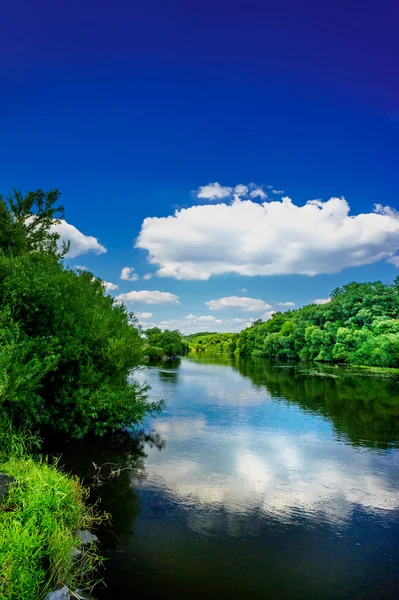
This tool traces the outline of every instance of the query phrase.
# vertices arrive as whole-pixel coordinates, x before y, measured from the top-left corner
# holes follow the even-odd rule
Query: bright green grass
[[[28,440],[28,436],[12,433],[8,428],[8,434],[0,424],[0,472],[15,476],[17,483],[11,485],[8,495],[0,502],[0,600],[40,600],[48,592],[62,585],[66,585],[72,589],[77,586],[82,587],[82,580],[87,585],[89,576],[101,562],[94,547],[85,552],[83,560],[78,563],[71,559],[72,548],[79,548],[79,541],[72,536],[75,530],[91,528],[95,519],[85,503],[86,492],[77,479],[61,472],[56,465],[49,465],[45,459],[32,457],[25,453]]]

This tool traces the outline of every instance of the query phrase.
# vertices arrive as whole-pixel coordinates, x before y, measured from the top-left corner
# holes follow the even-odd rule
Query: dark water
[[[147,369],[139,375],[152,385],[152,399],[167,398],[167,409],[142,432],[109,445],[87,442],[71,443],[63,448],[63,459],[69,468],[90,480],[95,464],[114,463],[122,468],[119,478],[106,479],[97,492],[102,497],[102,507],[113,515],[113,529],[100,532],[109,561],[106,572],[107,589],[96,593],[101,598],[136,598],[140,596],[198,600],[373,599],[393,600],[399,598],[399,393],[398,380],[331,368],[322,370],[273,366],[263,361],[201,356],[182,360],[178,365]],[[106,464],[101,471],[105,478],[114,467]]]

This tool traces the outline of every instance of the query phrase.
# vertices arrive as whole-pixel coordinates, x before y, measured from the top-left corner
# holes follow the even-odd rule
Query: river
[[[399,594],[399,379],[337,368],[272,365],[260,359],[241,360],[229,357],[200,355],[183,359],[175,364],[144,369],[137,376],[151,384],[151,400],[167,399],[164,413],[146,423],[145,430],[121,437],[110,445],[87,440],[68,443],[62,449],[64,465],[90,482],[96,466],[102,485],[93,493],[101,499],[100,507],[112,513],[112,528],[107,526],[99,533],[108,559],[105,577],[107,588],[96,591],[97,597],[105,599],[145,597],[198,600],[303,600],[398,600]],[[109,475],[120,468],[119,476]]]

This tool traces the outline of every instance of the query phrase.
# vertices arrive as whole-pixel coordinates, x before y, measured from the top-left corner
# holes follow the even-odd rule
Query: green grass
[[[45,594],[61,585],[66,585],[71,589],[90,586],[90,578],[101,561],[94,546],[84,552],[82,560],[77,562],[71,559],[72,548],[79,548],[81,542],[72,535],[77,529],[90,529],[95,521],[92,510],[88,508],[85,502],[87,492],[76,479],[60,471],[56,464],[50,464],[43,458],[30,456],[25,452],[33,440],[26,434],[19,434],[11,431],[9,425],[2,423],[0,427],[0,472],[15,476],[16,482],[11,485],[8,493],[0,502],[0,600],[40,600]]]

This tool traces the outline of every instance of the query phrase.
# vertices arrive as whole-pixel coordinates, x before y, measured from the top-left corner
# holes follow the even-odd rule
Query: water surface
[[[228,357],[201,356],[183,359],[179,364],[142,370],[139,377],[152,385],[151,399],[168,399],[164,413],[145,425],[146,431],[112,447],[82,442],[64,448],[64,461],[78,473],[88,475],[95,465],[110,462],[123,468],[119,477],[105,482],[99,491],[103,508],[113,514],[113,531],[103,531],[105,550],[110,559],[106,571],[107,590],[97,594],[104,598],[135,598],[140,594],[175,599],[241,599],[245,600],[366,599],[396,600],[399,596],[399,397],[397,380],[331,368],[321,369],[273,365],[261,360],[240,360]],[[104,476],[114,467],[104,466]]]

